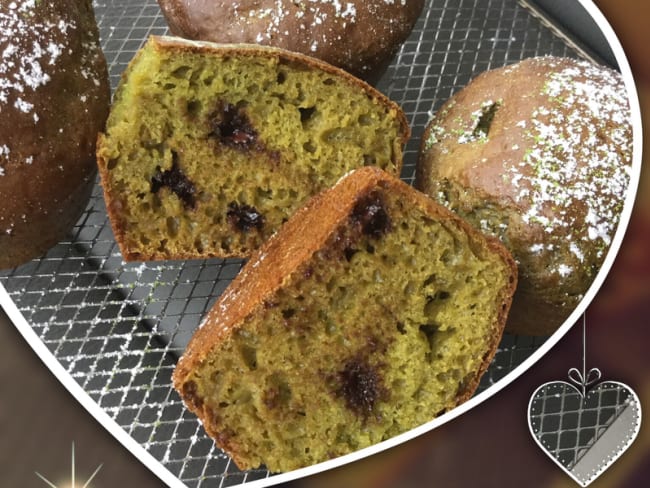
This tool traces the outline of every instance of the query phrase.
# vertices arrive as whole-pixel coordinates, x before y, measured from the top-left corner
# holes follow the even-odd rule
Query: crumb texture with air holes
[[[403,146],[410,130],[400,109],[378,92],[336,69],[297,55],[267,48],[238,46],[221,47],[166,38],[154,38],[137,54],[117,92],[105,134],[100,139],[99,166],[111,221],[124,256],[128,259],[155,259],[215,256],[246,256],[271,235],[308,197],[329,186],[350,170],[371,164],[397,175],[401,168]]]
[[[488,240],[458,218],[400,181],[370,167],[354,172],[329,191],[315,198],[280,230],[247,265],[210,312],[205,325],[200,328],[175,371],[175,386],[189,407],[200,416],[207,431],[242,469],[264,465],[272,471],[286,471],[320,462],[375,444],[426,422],[451,409],[471,396],[495,351],[501,335],[516,280],[515,262],[497,240]],[[335,201],[340,207],[332,212]]]

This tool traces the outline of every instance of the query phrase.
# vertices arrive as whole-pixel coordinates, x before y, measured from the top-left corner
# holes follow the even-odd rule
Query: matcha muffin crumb
[[[403,146],[410,133],[401,109],[371,87],[344,72],[319,61],[282,50],[248,45],[219,45],[152,37],[130,64],[117,91],[105,133],[99,137],[98,162],[111,224],[125,260],[201,258],[205,256],[245,257],[273,233],[307,198],[331,185],[351,169],[373,164],[396,175],[401,171]]]
[[[310,200],[256,253],[211,310],[174,371],[174,384],[188,407],[200,417],[206,430],[243,470],[264,464],[272,471],[286,471],[317,463],[378,443],[433,419],[471,397],[494,354],[502,333],[516,280],[516,268],[511,256],[496,239],[487,238],[447,210],[399,180],[375,168],[363,168],[353,172],[334,187]]]

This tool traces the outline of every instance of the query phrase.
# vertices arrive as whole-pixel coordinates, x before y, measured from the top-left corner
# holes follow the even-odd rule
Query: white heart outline
[[[304,468],[239,485],[248,488],[260,488],[294,480],[335,468],[386,450],[419,436],[457,417],[503,389],[543,357],[573,326],[589,305],[602,285],[614,262],[630,220],[639,184],[642,159],[642,121],[639,101],[633,75],[625,53],[612,27],[592,0],[574,0],[584,7],[607,40],[621,71],[630,104],[633,134],[633,157],[628,188],[618,226],[604,261],[592,284],[582,300],[557,331],[544,342],[531,356],[489,388],[461,405],[425,424],[387,440],[341,457]],[[134,439],[90,397],[62,366],[32,329],[5,289],[0,282],[0,305],[21,335],[53,374],[83,407],[133,455],[171,488],[187,488],[185,484],[169,471],[165,466]],[[518,1],[530,10],[535,11],[525,0]]]
[[[597,472],[595,472],[589,480],[583,481],[574,476],[557,458],[550,453],[537,436],[533,428],[531,420],[531,409],[538,393],[543,389],[551,385],[565,385],[575,390],[584,402],[585,397],[580,389],[573,384],[562,380],[557,380],[544,383],[535,390],[530,398],[527,411],[527,420],[530,433],[542,452],[548,456],[556,464],[572,479],[577,483],[584,488],[593,482],[616,462],[630,447],[636,439],[640,431],[642,420],[642,411],[640,399],[634,390],[628,384],[613,380],[606,380],[595,384],[589,389],[592,390],[603,384],[609,384],[618,385],[625,388],[633,399],[637,416],[634,432],[630,436],[625,445],[620,448],[613,456],[610,456],[605,464],[599,466]]]

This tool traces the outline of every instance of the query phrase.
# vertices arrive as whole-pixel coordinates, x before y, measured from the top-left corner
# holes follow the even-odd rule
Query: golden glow
[[[72,443],[71,466],[71,476],[70,480],[65,481],[63,485],[56,485],[39,473],[35,471],[35,474],[51,488],[91,488],[90,484],[92,480],[104,464],[100,464],[95,470],[86,482],[82,485],[78,485],[75,480],[75,456],[74,443]]]

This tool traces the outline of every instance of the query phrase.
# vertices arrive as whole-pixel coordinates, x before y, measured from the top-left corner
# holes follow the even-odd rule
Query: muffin
[[[423,8],[424,0],[393,1],[375,0],[337,2],[326,0],[297,1],[283,0],[204,1],[200,0],[157,0],[160,6],[172,33],[189,39],[210,41],[222,43],[253,43],[277,47],[316,57],[341,68],[365,80],[374,81],[381,75],[402,43],[406,40]]]
[[[424,132],[415,185],[489,235],[497,236],[513,254],[519,267],[519,283],[506,329],[508,333],[547,335],[557,329],[581,300],[602,264],[617,226],[630,176],[632,153],[632,133],[630,110],[622,76],[613,70],[584,61],[558,57],[539,57],[481,74],[442,106]]]
[[[106,64],[98,42],[98,33],[90,1],[65,0],[39,2],[33,1],[3,2],[0,6],[0,50],[2,57],[0,68],[0,203],[0,268],[12,268],[41,255],[64,237],[76,222],[87,205],[96,174],[95,145],[98,132],[103,129],[108,112],[110,94]]]
[[[466,222],[400,180],[378,169],[369,167],[356,170],[330,189],[311,199],[255,254],[210,311],[174,370],[174,385],[188,407],[199,417],[208,432],[243,470],[264,464],[271,471],[286,471],[317,463],[380,442],[428,421],[470,398],[498,346],[516,282],[516,267],[510,254],[496,239],[485,237]]]
[[[117,242],[125,260],[182,259],[213,257],[246,257],[275,231],[307,198],[331,185],[348,171],[366,165],[375,165],[397,175],[402,166],[402,150],[410,131],[401,108],[371,87],[343,71],[319,61],[287,51],[255,45],[225,45],[152,37],[130,64],[117,91],[105,133],[99,137],[98,161],[107,207]]]

